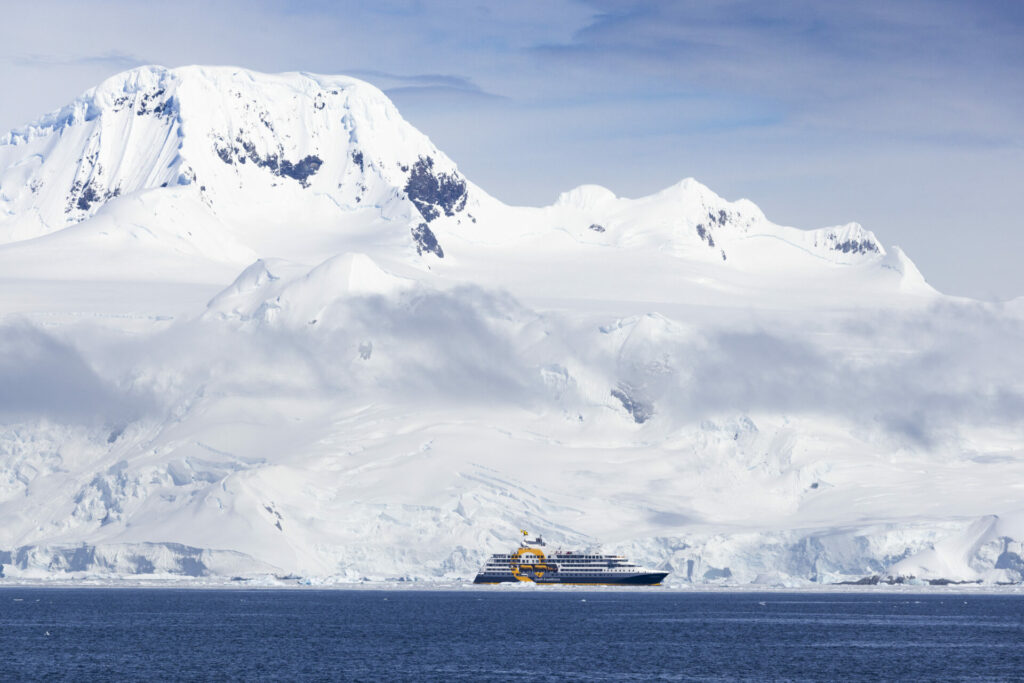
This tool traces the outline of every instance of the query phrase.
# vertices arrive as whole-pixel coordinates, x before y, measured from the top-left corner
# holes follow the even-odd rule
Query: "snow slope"
[[[1024,327],[1021,310],[947,298],[931,288],[907,256],[856,223],[810,231],[772,224],[750,200],[727,201],[691,178],[637,200],[591,185],[564,192],[551,207],[507,207],[470,182],[372,86],[350,78],[304,74],[269,75],[223,67],[143,68],[113,77],[61,110],[0,139],[0,562],[7,577],[114,576],[293,576],[316,582],[399,579],[470,579],[485,556],[513,545],[521,527],[574,547],[600,544],[672,573],[669,582],[803,585],[889,576],[903,580],[1022,582],[1024,364],[1017,351]]]

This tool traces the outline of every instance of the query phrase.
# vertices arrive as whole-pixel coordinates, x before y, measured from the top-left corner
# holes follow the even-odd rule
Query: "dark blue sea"
[[[355,680],[359,681],[716,680],[1024,680],[1024,596],[984,595],[677,593],[661,590],[584,592],[560,590],[501,591],[375,591],[110,589],[0,588],[0,680]]]

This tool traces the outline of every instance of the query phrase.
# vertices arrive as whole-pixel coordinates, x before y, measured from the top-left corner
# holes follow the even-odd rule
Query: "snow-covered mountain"
[[[0,239],[7,243],[60,233],[54,247],[108,253],[114,240],[145,241],[149,250],[187,255],[174,265],[187,270],[196,257],[229,264],[253,259],[253,254],[314,258],[348,244],[331,231],[340,213],[347,218],[349,234],[362,229],[369,240],[442,255],[429,226],[435,222],[471,220],[466,209],[470,194],[486,199],[428,139],[404,121],[385,95],[370,85],[349,78],[302,75],[269,76],[240,70],[193,67],[171,70],[147,66],[109,79],[66,107],[6,136],[0,148]],[[167,216],[161,225],[140,227],[138,217],[154,215]]]
[[[772,224],[750,200],[727,201],[691,178],[639,200],[622,198],[602,187],[582,185],[543,208],[507,206],[473,184],[373,86],[350,78],[205,67],[144,67],[113,77],[55,113],[0,139],[0,568],[15,578],[81,575],[298,576],[317,582],[399,578],[470,579],[483,557],[511,544],[522,527],[567,544],[602,544],[673,572],[669,581],[800,584],[883,577],[1020,582],[1024,577],[1021,431],[1024,366],[1016,351],[1024,326],[1021,310],[947,298],[931,288],[907,256],[855,223],[808,231]]]

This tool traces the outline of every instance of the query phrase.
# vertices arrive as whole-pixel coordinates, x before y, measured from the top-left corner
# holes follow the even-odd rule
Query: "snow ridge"
[[[413,225],[464,212],[470,191],[454,164],[402,118],[387,98],[373,86],[355,79],[301,74],[270,76],[234,68],[186,67],[178,69],[142,67],[111,78],[61,110],[7,136],[0,150],[0,197],[4,211],[0,216],[0,236],[9,242],[50,233],[94,216],[106,203],[122,195],[182,185],[220,217],[239,222],[267,216],[268,208],[301,204],[310,193],[338,208],[353,210],[365,206],[393,214],[405,212]],[[279,209],[268,217],[284,221],[287,213]],[[253,208],[252,196],[266,198]]]
[[[535,530],[568,549],[602,545],[672,573],[670,583],[804,586],[831,583],[1017,582],[1024,580],[1022,510],[1014,484],[1021,479],[1021,306],[991,307],[935,293],[906,255],[856,223],[807,231],[772,223],[750,200],[727,201],[691,177],[646,197],[625,198],[597,185],[578,186],[547,207],[507,207],[478,188],[376,89],[356,79],[301,73],[266,75],[232,67],[143,67],[109,79],[68,106],[0,139],[0,422],[0,570],[14,580],[123,576],[320,583],[470,579],[485,556],[514,546],[519,528]]]

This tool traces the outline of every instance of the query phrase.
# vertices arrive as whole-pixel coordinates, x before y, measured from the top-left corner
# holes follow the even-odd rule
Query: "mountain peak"
[[[570,207],[581,210],[594,209],[615,201],[617,197],[610,189],[594,184],[585,184],[561,193],[556,201],[554,206]]]
[[[157,65],[144,65],[113,75],[86,91],[69,104],[11,131],[0,139],[0,145],[12,145],[23,144],[43,135],[96,118],[105,112],[119,111],[130,105],[137,114],[143,115],[157,108],[157,114],[165,110],[159,106],[166,102],[173,103],[176,90],[183,83],[204,83],[207,87],[225,92],[258,91],[273,86],[290,88],[297,94],[315,93],[324,88],[354,90],[363,97],[386,106],[391,104],[383,92],[366,82],[346,76],[325,76],[303,72],[268,74],[231,66],[204,66],[198,65],[170,68]],[[168,98],[160,99],[161,94],[168,94]]]
[[[238,321],[288,325],[299,328],[318,325],[322,328],[325,322],[325,313],[334,302],[352,296],[385,295],[404,290],[412,286],[410,281],[392,274],[382,268],[368,255],[357,253],[344,253],[332,257],[311,269],[285,261],[260,259],[245,269],[231,285],[213,298],[207,306],[208,314],[221,319],[234,319]]]
[[[184,187],[219,217],[235,223],[294,223],[296,203],[312,208],[311,221],[323,223],[326,213],[370,209],[406,223],[406,237],[423,253],[415,235],[430,233],[429,224],[465,211],[469,187],[453,162],[408,122],[380,90],[354,78],[303,73],[265,74],[232,67],[191,66],[172,69],[147,65],[113,76],[61,109],[5,136],[0,150],[0,241],[14,241],[50,233],[91,217],[110,201],[130,193]]]
[[[427,137],[405,121],[382,91],[358,79],[301,72],[266,74],[230,66],[141,67],[110,77],[66,106],[0,139],[0,245],[50,235],[79,261],[85,244],[104,255],[117,245],[137,250],[142,243],[157,263],[173,263],[173,278],[195,270],[194,259],[235,268],[264,256],[310,265],[342,252],[364,253],[424,270],[439,258],[449,263],[483,245],[509,245],[539,239],[553,249],[552,235],[594,248],[666,254],[714,272],[813,270],[822,262],[833,265],[876,264],[887,254],[873,234],[856,224],[806,231],[772,224],[751,201],[727,201],[691,176],[645,198],[627,199],[600,185],[582,185],[561,194],[553,207],[537,210],[504,206],[475,187]],[[8,248],[8,259],[17,265],[26,261]],[[38,268],[53,268],[50,256]],[[129,262],[143,262],[135,252]]]

